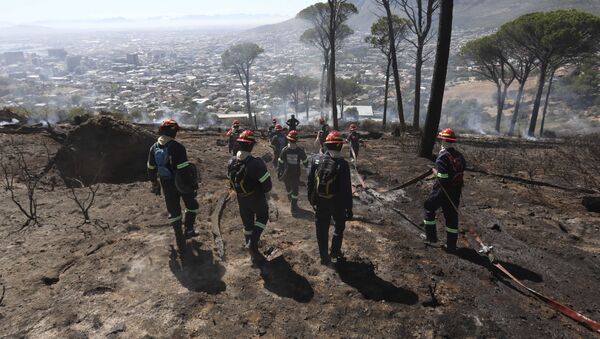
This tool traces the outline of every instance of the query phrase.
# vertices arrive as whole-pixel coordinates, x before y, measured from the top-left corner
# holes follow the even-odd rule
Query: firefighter
[[[275,133],[270,140],[271,144],[271,148],[272,148],[274,153],[273,162],[273,167],[277,167],[279,157],[282,149],[287,145],[287,141],[284,129],[281,125],[277,124],[275,127]]]
[[[269,141],[275,133],[275,128],[277,124],[277,120],[275,118],[273,119],[272,120],[272,124],[268,129],[268,135]]]
[[[281,152],[278,162],[278,178],[284,182],[288,196],[288,198],[291,203],[291,212],[294,216],[298,211],[298,198],[299,184],[301,172],[301,166],[308,167],[308,159],[304,150],[297,145],[298,139],[298,135],[297,131],[290,131],[287,136],[288,144]]]
[[[297,130],[298,125],[300,124],[299,120],[296,119],[294,114],[292,114],[290,119],[288,120],[287,120],[286,124],[289,128],[289,131],[293,131]]]
[[[229,162],[227,175],[230,181],[232,188],[236,191],[240,214],[244,227],[244,232],[245,246],[250,252],[253,263],[259,265],[264,262],[264,258],[258,250],[258,243],[262,233],[265,229],[269,216],[269,212],[267,199],[272,187],[271,177],[263,160],[260,158],[252,156],[251,152],[256,142],[254,133],[249,130],[242,132],[236,141],[238,145],[238,152]]]
[[[317,239],[321,264],[330,265],[332,257],[338,261],[343,259],[343,254],[341,250],[346,221],[352,219],[352,189],[349,163],[341,156],[341,150],[344,144],[344,139],[340,133],[333,131],[327,137],[325,143],[325,153],[314,157],[311,166],[307,183],[308,198],[315,211],[315,218]],[[328,254],[328,243],[330,222],[333,217],[335,223],[330,252]]]
[[[356,124],[352,123],[349,127],[349,131],[350,131],[346,139],[350,146],[350,157],[351,161],[355,162],[357,159],[359,153],[359,149],[361,144],[365,144],[363,140],[361,140],[360,135],[357,130],[358,128]]]
[[[237,140],[242,131],[240,127],[240,123],[238,120],[234,120],[232,126],[228,131],[225,136],[228,138],[228,152],[233,155],[237,152],[235,148],[236,144],[236,140]]]
[[[315,144],[317,141],[320,145],[321,151],[323,151],[324,143],[329,133],[329,126],[325,121],[325,120],[322,116],[319,121],[320,125],[320,129],[315,140]]]
[[[434,175],[437,179],[431,192],[424,204],[424,221],[426,233],[424,235],[427,242],[433,243],[437,243],[436,216],[436,211],[441,207],[444,215],[447,237],[446,245],[442,247],[449,252],[455,252],[458,236],[458,227],[459,219],[458,210],[463,184],[463,174],[466,166],[466,162],[462,154],[454,148],[457,139],[456,133],[452,129],[448,128],[441,131],[436,137],[442,141],[441,149],[436,160],[436,166],[433,171]]]
[[[198,187],[196,170],[194,165],[188,161],[185,147],[174,139],[180,126],[174,119],[167,119],[161,125],[158,132],[159,136],[158,141],[150,149],[147,164],[148,172],[152,185],[152,192],[158,196],[163,192],[169,217],[168,219],[177,235],[181,233],[182,219],[180,200],[183,200],[185,207],[184,234],[185,238],[190,238],[198,235],[194,229],[194,224],[199,207],[196,197]]]

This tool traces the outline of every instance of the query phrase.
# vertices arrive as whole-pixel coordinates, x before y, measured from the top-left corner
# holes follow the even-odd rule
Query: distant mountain
[[[568,8],[573,8],[589,12],[600,15],[600,0],[455,0],[454,19],[454,23],[456,27],[469,29],[476,28],[494,28],[499,26],[524,14],[539,11],[547,11]],[[371,0],[356,0],[352,1],[359,10],[359,14],[349,20],[350,26],[357,30],[368,31],[378,15],[383,15],[382,10]]]
[[[484,28],[495,28],[526,13],[569,8],[574,8],[600,15],[600,0],[455,0],[454,23],[456,27],[467,29]],[[361,31],[369,31],[372,23],[385,13],[371,0],[351,0],[359,10],[359,14],[350,18],[349,24],[353,29]],[[270,31],[268,30],[282,31],[302,28],[295,19],[256,28],[252,31]],[[397,8],[396,13],[402,16]]]

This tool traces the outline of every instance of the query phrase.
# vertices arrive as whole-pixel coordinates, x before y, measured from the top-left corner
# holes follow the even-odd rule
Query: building
[[[136,67],[140,65],[139,56],[137,53],[133,53],[131,54],[127,54],[127,63],[132,65],[136,66]]]
[[[61,60],[65,60],[65,57],[66,59],[68,53],[63,49],[48,49],[48,57],[57,59]]]
[[[23,52],[17,51],[19,52],[4,52],[3,55],[6,64],[14,64],[21,63],[25,61],[25,57]]]
[[[76,72],[76,70],[80,67],[81,63],[81,56],[69,56],[66,58],[66,62],[67,72],[72,73]]]

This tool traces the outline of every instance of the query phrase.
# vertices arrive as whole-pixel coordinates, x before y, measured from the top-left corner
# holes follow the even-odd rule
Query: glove
[[[345,212],[346,220],[352,220],[353,216],[353,211],[350,209],[346,209]]]
[[[153,181],[152,184],[151,193],[156,194],[154,195],[160,196],[161,194],[161,187],[159,182],[157,181]]]

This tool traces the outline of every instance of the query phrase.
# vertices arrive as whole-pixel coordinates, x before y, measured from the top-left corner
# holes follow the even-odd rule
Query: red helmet
[[[437,138],[440,139],[452,142],[456,142],[457,140],[457,136],[453,129],[447,128],[445,129],[444,129],[438,134]]]
[[[325,122],[325,120],[322,116],[319,120],[320,125],[321,124],[324,124]]]
[[[168,131],[177,132],[180,128],[176,120],[169,118],[171,119],[167,119],[162,122],[160,127],[159,128],[159,133],[165,132]]]
[[[357,130],[357,125],[353,123],[353,124],[350,125],[349,128],[350,131],[354,131]]]
[[[326,139],[325,144],[343,144],[344,142],[343,136],[338,132],[336,131],[332,131],[334,132],[329,133]]]
[[[233,126],[236,127],[240,125],[240,122],[238,120],[234,120],[233,122]]]
[[[278,131],[283,131],[283,127],[279,124],[278,123],[275,127],[275,130]]]
[[[289,141],[296,142],[298,141],[298,132],[294,130],[292,131],[290,131],[286,137]]]
[[[245,130],[239,135],[238,139],[236,139],[237,142],[250,143],[254,144],[255,142],[256,144],[256,139],[254,134],[253,131],[249,130]]]

